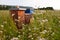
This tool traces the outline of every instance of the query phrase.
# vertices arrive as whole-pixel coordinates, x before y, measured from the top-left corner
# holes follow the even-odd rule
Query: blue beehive
[[[29,24],[30,22],[31,16],[32,18],[33,10],[31,9],[26,9],[25,12],[25,24]]]
[[[26,14],[32,14],[33,12],[33,10],[27,9],[25,11]]]

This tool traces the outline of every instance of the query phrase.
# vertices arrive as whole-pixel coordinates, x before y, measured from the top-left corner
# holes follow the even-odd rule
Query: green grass
[[[51,10],[42,10],[44,11],[39,10],[35,10],[34,15],[33,13],[32,18],[30,24],[25,25],[24,24],[22,29],[18,31],[18,30],[15,25],[10,15],[8,10],[0,10],[0,36],[1,34],[0,39],[5,40],[12,40],[10,39],[15,38],[18,40],[60,40],[60,11],[58,10],[53,10],[55,11]],[[18,38],[19,39],[17,39],[17,38]]]

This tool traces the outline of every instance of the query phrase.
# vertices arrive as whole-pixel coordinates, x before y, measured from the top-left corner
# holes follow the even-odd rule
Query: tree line
[[[10,6],[4,5],[0,5],[0,10],[8,10],[13,7],[14,8],[16,6]],[[42,8],[38,8],[38,10],[54,10],[53,7],[45,7],[47,8],[44,7]]]
[[[1,5],[0,6],[0,10],[10,10],[8,9],[12,7],[11,6]]]
[[[37,8],[40,10],[54,10],[53,7],[45,7],[47,8],[44,7],[42,8]]]

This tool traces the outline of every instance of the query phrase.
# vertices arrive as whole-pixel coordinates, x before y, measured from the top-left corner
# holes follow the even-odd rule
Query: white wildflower
[[[40,14],[43,14],[41,11]]]
[[[46,22],[48,22],[48,19],[45,19]]]
[[[29,35],[28,38],[31,38],[32,36],[33,35]]]
[[[42,20],[42,22],[45,22],[45,20]]]
[[[36,33],[32,34],[35,35],[36,35]]]
[[[35,26],[34,29],[37,29]]]
[[[25,32],[22,33],[25,34]]]
[[[3,31],[0,31],[0,33],[3,33]]]
[[[50,35],[54,35],[55,33],[54,32]]]
[[[39,39],[40,39],[40,36],[36,37]]]
[[[4,35],[3,37],[5,38],[7,36]]]
[[[43,14],[47,12],[44,10],[40,10],[40,14]]]
[[[41,13],[36,13],[39,14]]]
[[[50,26],[49,30],[53,29],[51,28]]]
[[[44,30],[44,32],[47,32],[47,30]]]
[[[38,40],[47,40],[45,38],[41,38]]]
[[[60,24],[60,21],[59,22]]]
[[[24,25],[26,24],[21,24]]]
[[[31,24],[34,20],[34,17],[33,16],[30,20]]]
[[[33,39],[32,37],[31,39]]]
[[[37,21],[38,20],[41,18],[37,17]]]
[[[4,25],[0,25],[3,29]]]
[[[14,20],[19,22],[19,20],[17,19]]]
[[[40,22],[42,26],[43,23],[44,22]]]
[[[44,19],[46,20],[42,20],[42,22],[48,22],[48,19]]]
[[[43,33],[44,34],[48,32],[49,31],[45,30],[40,33]]]
[[[12,14],[13,17],[15,14]]]
[[[34,20],[34,17],[32,17],[32,20]]]
[[[41,13],[45,13],[47,11],[44,10],[40,10]]]
[[[2,22],[5,24],[7,24],[7,21]]]
[[[26,29],[24,27],[21,29]]]
[[[16,37],[14,37],[10,40],[18,40],[18,38]]]
[[[35,33],[34,33],[33,35],[39,35]]]
[[[31,28],[29,28],[29,31],[31,31]]]
[[[20,37],[20,35],[17,36]]]
[[[38,28],[36,27],[34,27],[34,30],[38,30]]]

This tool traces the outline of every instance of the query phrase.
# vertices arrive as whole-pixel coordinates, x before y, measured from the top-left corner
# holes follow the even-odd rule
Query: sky
[[[36,8],[41,7],[39,8],[44,7],[53,7],[55,9],[60,9],[60,5],[58,4],[60,4],[60,0],[0,0],[0,5],[13,5],[24,6],[28,6]]]

